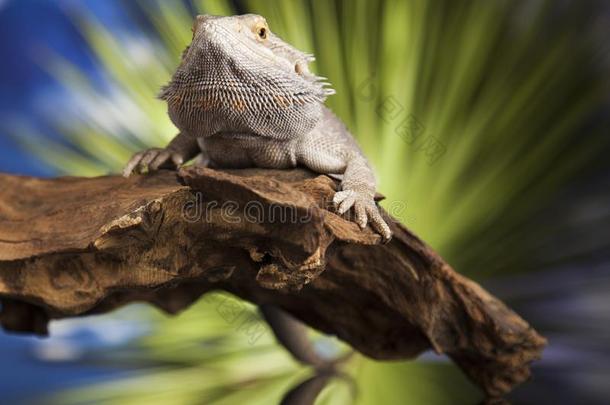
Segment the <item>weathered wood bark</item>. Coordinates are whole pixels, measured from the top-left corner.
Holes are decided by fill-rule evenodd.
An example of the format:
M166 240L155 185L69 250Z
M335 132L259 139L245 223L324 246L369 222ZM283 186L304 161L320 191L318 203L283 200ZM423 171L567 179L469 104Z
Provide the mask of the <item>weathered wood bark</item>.
M539 357L545 342L527 323L475 283L457 274L434 252L398 222L392 222L394 237L389 244L380 244L379 237L326 209L336 188L336 181L301 170L287 171L258 170L224 171L190 167L178 173L166 172L126 179L119 177L41 179L0 175L0 323L6 330L46 333L47 320L104 312L133 301L146 301L174 314L212 289L223 289L257 304L276 304L318 330L340 337L365 355L378 359L407 359L429 349L448 354L488 395L502 395L529 377L529 363Z

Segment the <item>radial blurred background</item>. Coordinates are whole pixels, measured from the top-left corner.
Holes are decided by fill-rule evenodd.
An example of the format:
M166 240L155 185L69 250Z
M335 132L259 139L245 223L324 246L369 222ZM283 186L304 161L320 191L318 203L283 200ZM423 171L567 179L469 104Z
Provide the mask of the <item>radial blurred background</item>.
M155 98L160 87L167 82L190 38L191 19L197 14L259 13L267 18L272 31L299 48L316 54L315 72L328 78L338 92L327 103L353 131L376 169L388 208L399 207L400 219L439 252L449 263L499 296L550 340L542 360L533 365L533 378L508 397L514 404L610 403L610 158L609 71L610 5L607 1L418 0L268 1L174 0L0 0L0 171L37 176L77 175L94 176L118 172L133 152L148 146L163 146L176 134L163 102ZM228 302L241 308L247 316L257 316L254 306L216 293L174 318L136 304L109 315L52 323L47 340L0 333L0 403L217 404L277 404L289 389L311 376L311 371L295 363L273 339L268 329L254 340L222 316L217 306ZM412 362L381 363L357 355L344 367L346 377L329 382L316 404L476 404L482 395L447 358L426 354ZM336 351L337 341L311 333L320 351Z

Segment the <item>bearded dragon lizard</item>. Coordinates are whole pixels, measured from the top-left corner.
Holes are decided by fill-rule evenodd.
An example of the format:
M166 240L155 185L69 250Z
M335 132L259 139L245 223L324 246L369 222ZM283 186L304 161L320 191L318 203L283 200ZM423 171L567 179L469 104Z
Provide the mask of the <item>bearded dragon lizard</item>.
M265 19L258 15L246 15L223 17L198 15L192 27L193 35L191 44L184 50L180 64L170 81L161 91L160 98L167 102L169 116L181 132L164 148L151 148L135 154L125 167L123 175L127 177L133 172L141 173L167 167L176 168L200 154L209 166L220 168L291 168L301 165L321 174L342 175L341 188L334 196L333 201L340 215L353 208L357 224L363 229L369 221L387 242L391 237L390 228L383 219L375 202L376 180L370 165L346 127L324 104L325 98L335 93L324 80L309 71L308 64L315 58L296 49L271 32ZM330 360L320 357L306 337L306 327L282 309L262 304L259 309L278 340L299 361L321 369L331 368L345 358Z
M301 165L321 174L342 175L341 188L334 196L333 201L338 213L342 214L353 208L356 222L362 229L369 223L387 242L391 237L390 228L382 217L375 202L376 180L370 165L346 127L324 104L326 97L335 93L324 79L311 73L307 65L315 58L296 49L271 32L265 19L260 15L249 14L226 17L203 15L197 16L192 28L193 34L192 42L183 52L181 62L170 81L162 90L159 97L167 102L169 116L181 132L164 148L153 148L135 154L123 170L126 177L135 172L153 171L163 167L177 167L202 153L211 167L234 168L255 167L280 169Z

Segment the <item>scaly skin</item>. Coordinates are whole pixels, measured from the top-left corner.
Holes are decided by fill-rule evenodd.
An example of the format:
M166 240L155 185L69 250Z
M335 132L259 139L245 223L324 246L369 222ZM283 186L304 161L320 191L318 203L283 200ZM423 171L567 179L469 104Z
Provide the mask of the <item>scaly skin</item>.
M374 200L376 181L372 169L352 136L343 124L324 104L326 97L334 93L323 80L309 72L308 63L314 59L284 42L270 31L264 18L256 14L228 17L198 16L193 27L193 39L191 45L184 51L181 63L167 86L162 90L160 97L168 102L169 116L181 132L163 149L150 149L136 154L125 167L124 175L129 176L133 172L153 171L163 167L177 167L201 153L205 156L214 167L225 168L257 167L268 168L291 168L301 165L319 173L342 175L341 190L335 194L333 201L341 215L353 207L357 224L363 229L369 223L387 242L391 237L391 231L381 216Z
M324 104L326 97L334 93L322 79L308 72L308 63L314 59L284 42L270 31L263 17L255 14L229 17L198 16L193 26L193 41L183 53L181 62L169 84L163 88L159 97L167 101L169 116L181 132L164 148L154 148L137 153L126 165L123 175L128 176L133 172L153 171L163 167L176 168L200 154L214 167L225 168L259 167L268 168L292 168L300 164L322 174L342 175L341 190L335 194L333 201L341 215L353 207L358 225L363 228L369 223L388 241L391 237L390 229L381 216L374 200L376 181L370 166L354 139L343 124ZM284 345L296 359L319 369L333 368L344 359L324 359L317 355L304 333L305 327L278 308L262 305L261 311L280 343Z

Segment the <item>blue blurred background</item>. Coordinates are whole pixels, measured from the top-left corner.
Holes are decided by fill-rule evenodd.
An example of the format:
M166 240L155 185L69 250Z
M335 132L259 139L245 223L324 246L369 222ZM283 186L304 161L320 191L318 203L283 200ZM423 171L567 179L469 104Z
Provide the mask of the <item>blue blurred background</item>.
M354 131L380 176L382 189L391 201L406 201L408 208L402 219L459 270L498 295L550 340L542 361L534 364L534 378L509 397L515 403L610 403L610 189L609 69L610 5L603 1L315 1L286 2L234 1L0 0L0 172L37 176L115 174L133 151L148 145L162 146L176 133L155 93L168 79L190 37L190 18L198 12L221 14L251 11L266 15L273 31L306 51L317 53L316 71L329 78L339 93L328 102ZM168 318L152 309L135 305L105 316L52 323L50 339L0 334L0 403L40 402L47 403L235 403L243 401L275 404L285 390L307 374L278 348L268 334L253 347L218 316L212 305L202 302L176 318ZM357 358L348 367L361 389L357 403L477 403L481 395L446 359L427 355L416 362L390 365ZM434 159L396 136L398 121L377 112L389 96L426 128L423 137L432 137L443 146L443 155ZM349 390L336 382L318 403L352 403ZM377 92L371 100L358 92L368 82ZM248 378L257 383L240 398L240 388Z
M123 17L123 6L111 1L89 1L1 0L0 5L0 95L0 115L3 122L12 121L18 122L26 117L28 123L53 139L61 140L61 134L49 127L46 118L50 104L57 114L62 112L62 99L67 98L64 87L40 66L41 60L39 53L47 47L54 50L83 69L99 85L103 85L99 68L95 64L87 42L82 36L67 12L67 7L85 7L113 28L125 30L130 28L128 22ZM53 333L52 343L33 337L17 336L0 332L0 403L31 400L42 394L88 382L121 377L122 369L69 362L81 357L84 352L127 343L141 333L139 328L111 319L72 324L67 322ZM0 128L0 172L37 176L53 176L58 174L58 170L38 159L14 137L8 135L9 128L4 126Z

